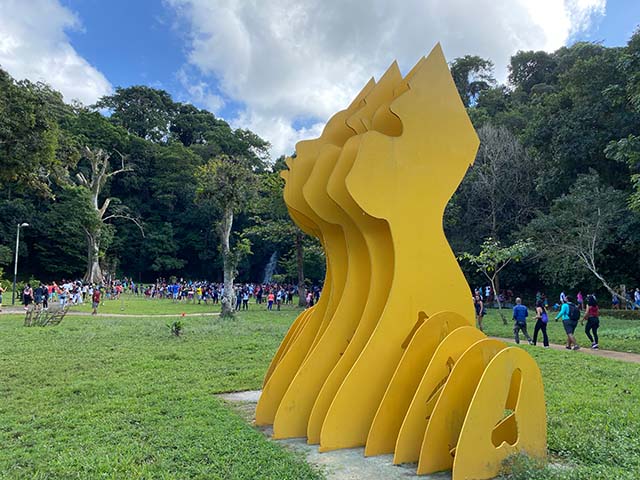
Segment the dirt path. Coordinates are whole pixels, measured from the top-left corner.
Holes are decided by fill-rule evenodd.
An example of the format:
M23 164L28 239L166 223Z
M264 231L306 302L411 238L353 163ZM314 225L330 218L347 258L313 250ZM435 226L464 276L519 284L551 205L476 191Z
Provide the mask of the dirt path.
M594 350L588 347L582 347L577 351L567 351L567 354L578 354L583 353L603 357L619 360L632 363L640 363L640 354L599 349L600 350ZM550 348L556 350L566 351L565 346L564 345L550 344ZM509 343L515 343L515 339L511 338L493 337ZM539 348L543 348L541 344L538 344Z
M199 317L220 316L219 312L205 312L201 313L186 313L183 315L182 313L166 314L132 314L110 313L99 313L94 316L101 317L111 317L128 318L149 317L168 318L183 317L181 316L190 317ZM24 314L24 308L4 308L0 313L0 315L9 314ZM92 316L91 312L69 311L66 315L75 316Z

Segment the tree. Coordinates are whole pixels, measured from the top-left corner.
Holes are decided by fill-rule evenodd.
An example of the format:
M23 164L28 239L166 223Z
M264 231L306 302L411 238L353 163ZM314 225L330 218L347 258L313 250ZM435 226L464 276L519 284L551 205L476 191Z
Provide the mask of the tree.
M556 198L569 190L577 175L586 173L591 169L597 171L604 182L620 189L627 188L629 177L621 172L620 164L605 157L604 150L612 140L617 140L637 131L640 115L629 108L625 88L626 80L620 65L622 49L608 49L601 46L583 43L560 49L554 55L558 62L558 79L553 92L525 101L518 107L524 120L523 128L518 134L521 141L533 156L540 160L537 187L548 205Z
M501 271L512 262L517 262L521 260L532 252L532 243L528 240L519 240L508 246L502 246L498 240L492 238L488 238L483 242L479 254L473 254L466 252L459 256L459 260L465 260L475 266L477 272L482 273L489 281L498 304L498 309L501 310L502 306L500 299L498 279ZM499 312L504 324L507 325L507 318L500 312Z
M221 303L223 317L233 317L234 292L233 287L237 264L242 254L246 254L249 246L246 239L240 239L232 249L231 236L234 220L234 216L244 211L255 194L256 182L255 175L251 169L249 161L245 157L220 155L199 168L196 173L196 201L215 211L219 214L218 230L222 245L221 246L223 263L224 293Z
M305 246L309 246L310 238L295 225L291 219L283 197L284 180L280 177L279 172L287 168L283 156L275 162L272 172L265 172L259 176L258 198L252 205L250 211L253 224L245 230L245 234L271 247L271 251L278 251L286 260L279 262L279 266L286 266L287 277L297 282L299 297L299 305L304 307L306 294L305 275ZM295 266L294 275L291 269L291 265Z
M537 174L535 162L526 152L516 137L503 127L495 127L487 123L478 130L481 143L474 163L467 173L455 197L455 209L449 208L446 213L448 231L454 233L457 238L457 250L469 250L471 246L479 244L483 239L489 237L499 241L505 240L511 233L531 219L538 203L535 180Z
M508 79L510 84L517 88L522 89L525 93L530 93L534 87L543 84L551 84L555 83L557 76L557 62L553 54L543 51L518 51L511 59Z
M490 61L477 56L466 55L455 59L451 62L450 67L451 73L464 105L468 107L474 103L481 92L490 88L496 83L493 73L493 63Z
M56 177L65 177L67 168L77 162L77 156L69 152L69 156L58 154L66 152L59 148L66 143L66 139L59 129L58 121L62 116L70 113L70 109L63 104L61 95L43 84L35 84L25 80L17 83L8 73L0 69L0 166L0 189L8 194L25 191L47 196L51 195L51 185Z
M621 215L626 211L624 193L602 183L600 177L593 171L588 174L580 175L569 193L555 200L552 205L549 213L537 215L525 229L533 238L540 256L544 261L543 269L551 280L565 282L587 270L595 277L609 293L619 295L604 277L599 267L599 261L606 247L620 240L618 233Z
M120 169L110 170L110 155L102 149L95 150L85 147L84 154L90 165L90 171L87 178L83 172L77 173L78 183L88 191L88 198L95 213L95 218L83 227L87 238L87 266L84 281L92 283L98 283L103 281L103 274L100 264L100 259L108 242L108 235L111 231L105 226L110 219L122 218L135 222L144 235L141 223L130 214L127 209L120 205L107 212L115 198L109 197L105 198L100 206L99 197L108 179L122 173L131 171L130 167L126 165L124 156L120 154L121 164Z
M226 131L231 135L231 130L228 124L223 120L217 119L212 113L205 110L201 110L192 105L191 104L176 104L176 112L171 124L170 129L172 136L181 142L184 146L188 147L192 145L203 145L211 142L210 133L219 130Z
M627 165L631 173L630 178L633 190L629 198L630 209L640 213L640 125L636 121L635 128L627 136L616 141L610 141L605 150L606 157ZM625 88L629 109L640 113L640 27L631 38L620 60L620 69L627 81Z
M140 85L124 88L118 87L113 95L102 97L93 107L100 109L107 109L111 111L110 121L123 127L129 132L142 138L157 142L165 140L169 134L172 119L175 114L176 107L171 97L166 91Z

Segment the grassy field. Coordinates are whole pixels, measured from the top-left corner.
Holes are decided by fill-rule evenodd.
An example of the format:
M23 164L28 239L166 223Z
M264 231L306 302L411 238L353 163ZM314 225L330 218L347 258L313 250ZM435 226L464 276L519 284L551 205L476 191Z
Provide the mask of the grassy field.
M170 338L166 324L171 318L68 317L56 328L22 328L22 315L0 316L0 416L0 478L60 479L127 478L321 479L321 474L287 451L270 442L213 395L220 392L260 388L265 369L297 310L289 307L281 312L265 312L256 308L229 322L215 317L185 317L183 338ZM525 346L542 366L548 410L549 448L552 459L559 467L532 470L527 466L517 478L590 479L640 479L640 366L571 352L546 350Z
M193 302L175 302L171 299L147 299L143 295L137 296L127 294L121 296L121 299L117 300L104 299L97 312L104 314L156 315L161 314L174 314L179 315L182 313L192 314L197 313L207 313L220 312L220 304L213 305L210 301L209 304ZM90 301L83 304L72 307L73 311L77 311L90 313L92 310ZM250 309L253 311L262 310L266 310L266 302L261 305L255 305L255 299L250 300ZM281 308L285 310L290 310L296 307L283 305ZM294 300L294 304L297 305L297 296Z
M619 319L610 317L600 317L600 327L598 331L600 348L624 352L640 353L640 320ZM489 310L483 321L484 330L487 335L513 338L513 328L512 313L510 309L504 309L503 312L507 319L507 325L504 325L495 308ZM566 335L561 321L554 322L555 313L550 313L550 318L547 329L550 342L557 344L566 344ZM576 337L580 345L589 348L591 344L584 331L584 326L579 324L576 330ZM528 332L532 337L535 324L534 311L530 307L529 312L530 317L527 323ZM542 333L538 334L538 344L542 345ZM520 334L521 341L524 335Z
M129 478L178 479L313 479L322 477L299 458L268 441L213 395L221 392L259 388L268 363L294 316L293 311L250 313L235 321L222 321L216 317L188 317L184 319L185 332L182 338L170 338L166 324L170 319L148 318L68 317L56 328L23 328L21 315L0 316L0 478L59 479Z

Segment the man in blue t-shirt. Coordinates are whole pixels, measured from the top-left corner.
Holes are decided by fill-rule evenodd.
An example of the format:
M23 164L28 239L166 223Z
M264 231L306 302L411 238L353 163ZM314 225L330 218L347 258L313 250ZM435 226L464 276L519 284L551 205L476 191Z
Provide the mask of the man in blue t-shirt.
M516 344L520 344L519 331L521 330L530 344L533 344L532 340L527 331L526 322L528 315L528 309L522 303L521 298L517 297L516 300L516 304L513 308L514 331L514 335Z

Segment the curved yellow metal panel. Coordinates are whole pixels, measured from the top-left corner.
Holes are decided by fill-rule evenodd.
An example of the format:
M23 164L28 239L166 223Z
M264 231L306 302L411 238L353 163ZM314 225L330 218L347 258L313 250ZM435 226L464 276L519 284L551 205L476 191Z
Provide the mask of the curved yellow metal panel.
M365 456L393 453L398 435L404 418L424 373L439 344L453 331L468 324L467 320L459 314L452 312L440 312L425 320L412 337L407 346L378 409L367 438L365 450Z
M365 244L357 247L366 250L368 265L365 267L355 266L368 272L368 278L363 278L358 287L366 300L358 325L344 352L324 383L311 412L307 429L308 443L319 443L321 428L328 409L338 389L364 347L377 323L386 302L392 275L393 255L390 235L386 222L373 218L362 211L348 193L345 183L346 176L350 170L358 150L360 137L356 136L350 138L344 145L327 184L327 191L332 200L336 202L350 218ZM393 97L393 88L403 79L395 61L364 100L365 105L347 120L347 124L355 131L366 127L368 120L380 104L390 101ZM347 230L347 244L351 247L350 235L357 235Z
M402 344L414 327L420 311L432 315L440 311L451 311L461 314L472 325L473 307L466 282L444 235L442 224L442 216L446 203L459 184L478 147L478 141L439 48L435 48L409 81L409 89L390 105L403 124L402 134L397 138L372 131L363 134L358 153L346 181L347 189L362 209L370 215L387 220L391 232L394 253L393 280L385 309L371 338L342 384L328 411L321 431L321 450L352 447L364 445L376 411L403 352ZM447 272L443 276L435 272Z
M281 359L288 350L295 339L299 334L309 315L314 310L311 310L316 306L306 309L297 316L281 343L268 368L263 383L263 387L265 386L273 371Z
M295 158L286 159L284 198L292 218L301 229L319 239L326 253L327 273L319 304L296 319L277 351L266 373L263 392L256 410L256 424L274 423L274 438L308 435L308 443L320 443L320 451L364 445L367 456L395 451L394 462L418 461L418 474L452 468L454 478L489 478L506 455L519 450L543 458L546 439L542 382L536 363L522 350L507 349L501 341L486 339L474 326L474 313L468 287L442 229L443 210L474 158L479 143L438 45L403 78L395 61L376 85L372 79L347 108L331 117L319 138L297 143Z
M455 451L464 420L479 381L486 367L492 358L501 350L507 348L504 342L494 339L483 339L475 343L464 352L455 365L437 401L431 417L426 429L421 449L417 471L418 474L427 474L452 468Z
M462 428L453 465L453 480L478 479L489 479L498 475L503 460L515 453L522 452L534 458L544 458L546 454L546 418L543 381L538 366L531 356L518 347L511 347L501 351L489 362L473 397Z
M428 422L441 392L455 364L464 351L468 349L472 344L487 337L481 331L474 327L464 326L454 330L442 341L431 359L418 387L402 424L395 447L394 464L414 462L418 461L422 442Z
M319 392L327 377L347 348L361 317L367 296L368 284L371 273L369 259L364 238L345 212L328 196L326 186L340 153L341 149L332 145L328 145L323 148L303 189L305 199L322 220L342 227L331 232L332 238L327 239L327 243L343 242L347 256L342 260L347 269L345 286L337 307L325 330L298 371L282 400L274 421L274 438L305 436L311 410Z

